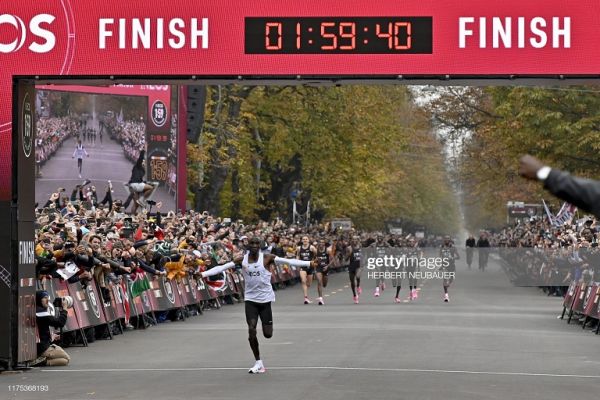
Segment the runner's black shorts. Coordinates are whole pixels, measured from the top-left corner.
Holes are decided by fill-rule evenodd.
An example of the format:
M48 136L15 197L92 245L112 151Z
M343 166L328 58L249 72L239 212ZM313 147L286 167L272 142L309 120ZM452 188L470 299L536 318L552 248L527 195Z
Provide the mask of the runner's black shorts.
M316 272L318 273L322 273L323 275L327 275L329 270L324 270L324 267L320 267L320 266L316 268Z
M354 272L358 271L361 267L360 263L352 263L348 265L348 272Z
M259 303L251 301L245 301L245 311L247 323L249 325L254 325L259 318L263 325L273 325L273 319L272 315L271 302L263 303Z

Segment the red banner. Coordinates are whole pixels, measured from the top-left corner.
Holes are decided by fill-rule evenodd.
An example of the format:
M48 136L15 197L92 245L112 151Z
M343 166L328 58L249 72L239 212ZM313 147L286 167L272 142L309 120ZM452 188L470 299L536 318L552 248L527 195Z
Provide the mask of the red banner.
M581 313L583 312L583 308L585 297L587 287L588 286L584 283L577 286L577 290L574 299L573 304L571 308L573 312Z
M600 287L598 284L594 284L588 287L584 303L584 315L595 318L597 318L598 307L598 303L600 296Z

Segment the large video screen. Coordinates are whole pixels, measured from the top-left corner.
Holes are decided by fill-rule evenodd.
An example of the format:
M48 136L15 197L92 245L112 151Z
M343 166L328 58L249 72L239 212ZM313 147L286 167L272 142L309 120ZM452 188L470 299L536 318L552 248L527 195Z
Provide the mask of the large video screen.
M35 191L37 207L42 209L49 201L57 214L79 213L90 214L101 208L133 213L160 208L171 210L176 208L176 134L172 130L166 135L157 136L148 132L148 98L144 96L130 96L46 90L37 90L36 101L36 136L35 146L36 168Z

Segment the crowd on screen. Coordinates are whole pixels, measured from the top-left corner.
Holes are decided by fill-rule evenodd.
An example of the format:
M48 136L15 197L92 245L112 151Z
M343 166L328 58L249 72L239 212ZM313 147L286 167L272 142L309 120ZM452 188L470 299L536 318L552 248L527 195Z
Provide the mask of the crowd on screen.
M36 161L40 167L53 156L61 147L64 141L72 137L75 138L83 134L87 126L87 119L80 116L75 117L71 116L64 117L39 117L36 122L36 130L35 153ZM137 120L124 121L119 123L114 118L112 119L101 117L100 129L106 129L110 137L122 145L126 158L133 162L137 160L139 156L141 148L145 148L146 138L146 127L145 122ZM176 147L173 143L172 148Z
M65 140L71 137L77 136L80 128L80 122L76 119L69 117L42 117L37 120L36 125L35 158L38 165L42 165L55 154L62 145Z
M134 162L138 159L141 149L146 147L146 126L143 121L135 120L128 120L121 123L111 122L107 121L108 132L112 139L120 143L123 147L126 158L133 162Z

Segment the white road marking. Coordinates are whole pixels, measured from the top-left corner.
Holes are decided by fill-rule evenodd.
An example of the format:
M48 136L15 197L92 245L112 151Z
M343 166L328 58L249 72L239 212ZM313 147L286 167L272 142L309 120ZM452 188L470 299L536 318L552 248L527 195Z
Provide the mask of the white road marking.
M476 371L461 370L421 369L397 368L378 368L356 367L313 366L288 366L274 367L270 366L268 370L322 370L345 371L390 372L413 373L452 374L464 374L483 375L506 376L541 377L562 378L596 379L600 379L600 375L555 374L547 373L519 372ZM201 367L197 368L148 368L96 369L42 369L41 372L46 373L58 372L61 373L83 373L88 372L92 373L105 372L162 372L227 371L247 370L247 367Z

